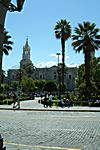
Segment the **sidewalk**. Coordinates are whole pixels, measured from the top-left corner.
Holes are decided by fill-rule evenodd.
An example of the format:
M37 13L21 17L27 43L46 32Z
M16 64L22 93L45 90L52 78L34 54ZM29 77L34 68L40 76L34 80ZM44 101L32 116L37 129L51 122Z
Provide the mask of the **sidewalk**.
M39 98L35 98L35 100L31 100L23 101L20 102L20 110L33 111L65 111L80 112L100 112L100 107L88 107L88 106L86 107L82 106L84 107L75 106L69 107L65 107L63 108L54 106L51 108L47 107L49 108L44 108L42 104L38 103ZM13 110L12 105L0 105L0 110Z

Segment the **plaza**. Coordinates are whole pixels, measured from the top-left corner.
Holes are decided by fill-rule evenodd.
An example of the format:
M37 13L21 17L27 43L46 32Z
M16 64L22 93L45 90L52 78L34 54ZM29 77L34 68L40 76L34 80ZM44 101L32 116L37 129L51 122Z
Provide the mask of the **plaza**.
M4 106L0 106L0 134L1 134L4 140L4 146L5 144L7 150L60 150L99 150L100 148L100 112L95 112L95 110L100 110L99 108L80 107L64 108L58 108L54 107L49 109L48 107L44 109L42 105L38 103L38 99L34 100L28 101L21 103L21 107L22 111L20 110L12 111L14 110L2 110L1 108ZM82 112L75 112L75 110L86 110ZM5 109L7 108L11 109L11 106L5 106ZM94 112L89 112L89 110L94 110ZM46 111L41 110L41 109L48 110ZM65 110L70 110L68 111L63 111ZM23 110L26 109L27 111ZM57 110L59 111L54 111ZM69 111L72 110L74 111Z
M99 3L95 1L90 7L90 2L80 2L66 1L62 3L62 1L45 1L45 3L40 1L28 1L24 11L20 18L16 15L9 16L6 26L5 23L6 14L9 10L11 12L16 11L20 12L21 11L25 0L16 0L14 5L12 0L0 0L0 86L3 81L2 76L4 47L7 43L6 52L13 49L13 55L8 57L11 60L5 59L6 72L9 65L15 64L20 56L21 46L26 35L29 33L31 45L34 49L34 59L33 59L37 66L43 66L40 64L44 64L43 68L36 67L31 63L30 54L30 47L28 44L28 39L27 37L25 47L23 47L23 51L22 58L20 62L20 68L25 70L25 74L21 74L21 70L17 74L16 70L9 70L7 79L5 75L6 90L1 87L1 100L6 100L8 103L9 97L10 90L18 93L18 99L24 100L23 95L28 97L30 92L41 90L49 92L57 91L59 96L64 93L72 100L86 102L94 100L100 100L100 80L99 76L100 72L100 59L99 54L95 59L95 51L100 49L100 29L95 26L99 26L98 17ZM42 104L38 103L38 99L21 101L19 111L18 109L14 110L12 105L0 105L0 134L4 141L4 145L7 150L100 150L100 107L90 107L87 105L80 105L83 107L65 107L63 108L54 106L51 108L44 108ZM53 85L50 89L44 89L44 87L37 86L33 80L50 80L58 82L58 88L53 89ZM14 39L15 43L14 47L9 47L8 41L5 41L6 37L4 33L5 29L9 30ZM47 68L47 63L55 65L55 59L52 63L53 58L50 61L50 56L55 58L58 56L60 51L62 60L60 64L59 57L56 67ZM84 55L84 62L83 57L79 57L74 53L82 51ZM71 38L67 48L67 54L66 49L65 41ZM54 41L54 37L60 40L60 45ZM11 81L17 81L17 84L10 85ZM80 74L77 74L77 65L79 66L78 70ZM61 18L65 16L68 20ZM21 82L26 83L24 87ZM30 80L32 84L27 84ZM95 23L90 22L94 19ZM64 82L66 83L66 87L64 87ZM75 66L72 68L67 66ZM77 88L74 92L75 86ZM6 93L6 96L2 95ZM15 101L14 97L12 101ZM79 22L82 20L83 23ZM76 21L78 25L76 26ZM1 142L0 146L2 146ZM89 20L91 21L84 21Z

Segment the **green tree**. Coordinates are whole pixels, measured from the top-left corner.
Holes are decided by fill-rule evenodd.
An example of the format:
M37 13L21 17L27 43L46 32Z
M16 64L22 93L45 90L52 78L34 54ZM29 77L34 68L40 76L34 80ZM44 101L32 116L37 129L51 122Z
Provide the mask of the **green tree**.
M17 72L17 81L18 79L20 85L22 78L26 76L26 73L24 69L18 69Z
M11 81L10 86L9 88L13 90L13 91L17 91L18 87L18 81Z
M100 98L100 57L96 58L94 58L90 63L90 70L91 68L90 73L92 82L94 83L97 89L95 92L95 95Z
M69 22L64 19L61 19L61 20L57 22L54 29L55 31L55 35L57 39L61 39L62 53L62 86L64 86L64 77L65 63L65 41L69 39L71 36L71 27Z
M77 86L84 82L84 73L85 75L84 70L84 64L83 64L79 66L77 70L77 77L75 81L76 83L76 87L79 87Z
M26 93L27 94L30 92L34 91L35 87L35 86L34 82L32 78L24 77L23 77L22 81L21 85L22 83L22 91Z
M89 87L90 85L90 66L91 54L100 48L100 36L99 32L100 30L97 28L96 27L95 23L85 22L82 23L84 24L78 24L78 28L77 26L74 31L75 31L75 34L73 35L72 36L73 41L72 45L75 51L78 52L83 51L85 60L85 74L84 78L86 83L86 86Z
M36 80L34 81L36 88L37 86L37 90L42 91L45 83L47 82L44 80Z
M32 63L29 63L24 66L23 67L24 71L25 69L26 75L27 77L31 77L33 72L34 72L35 67L34 66Z
M97 89L96 85L92 82L90 82L91 87L90 85L89 89L84 81L83 83L80 84L77 89L78 93L78 99L82 100L86 100L87 101L95 98L95 94L97 90Z
M99 79L100 75L100 57L96 58L95 57L92 61L91 59L90 66L90 70L91 80L96 82L97 84L100 83L100 77Z
M76 90L78 94L78 98L82 100L84 99L85 100L89 100L91 97L91 99L95 99L99 97L100 97L100 57L96 58L95 58L90 61L90 79L91 79L90 83L90 87L88 88L85 81L84 80L84 73L85 75L84 71L85 72L84 68L84 64L80 65L78 69L78 75L76 81Z
M26 73L24 69L18 69L17 72L17 76L18 84L18 88L19 96L21 94L22 90L22 81L25 76L26 78Z
M3 56L3 52L6 56L7 55L9 54L9 50L13 50L12 49L13 42L9 39L11 39L11 37L8 32L8 30L7 32L4 28L3 36L4 34L3 39L3 50L4 51L0 52L0 85L1 85L2 71L2 66Z
M57 84L53 81L47 81L44 85L43 91L44 89L44 91L53 92L58 91L57 86Z

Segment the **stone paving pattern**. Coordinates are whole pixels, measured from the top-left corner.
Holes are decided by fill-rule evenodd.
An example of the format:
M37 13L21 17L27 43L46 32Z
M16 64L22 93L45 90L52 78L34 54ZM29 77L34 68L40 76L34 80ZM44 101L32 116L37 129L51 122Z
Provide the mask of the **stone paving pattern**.
M6 145L7 150L57 150L59 149L68 150L72 148L78 150L76 149L87 150L100 150L100 112L66 112L46 111L48 112L41 111L43 112L37 111L25 111L15 110L17 111L9 110L0 110L0 133L4 139L5 147ZM24 105L29 106L30 104L26 102ZM33 102L32 100L31 103Z

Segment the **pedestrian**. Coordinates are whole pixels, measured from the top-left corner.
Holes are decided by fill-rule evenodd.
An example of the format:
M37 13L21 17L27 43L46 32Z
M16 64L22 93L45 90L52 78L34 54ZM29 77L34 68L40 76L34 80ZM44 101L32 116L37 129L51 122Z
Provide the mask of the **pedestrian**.
M17 104L17 108L20 109L20 101L18 97Z
M17 106L17 102L14 101L12 104L12 106L14 110L14 112Z
M15 110L15 100L12 104L12 106Z
M52 107L52 103L53 95L51 93L49 96L49 107Z
M11 95L11 96L13 99L12 108L13 106L14 111L15 111L17 103L16 104L17 97L14 91Z
M44 100L43 105L44 103L44 107L48 107L48 95L46 93Z

